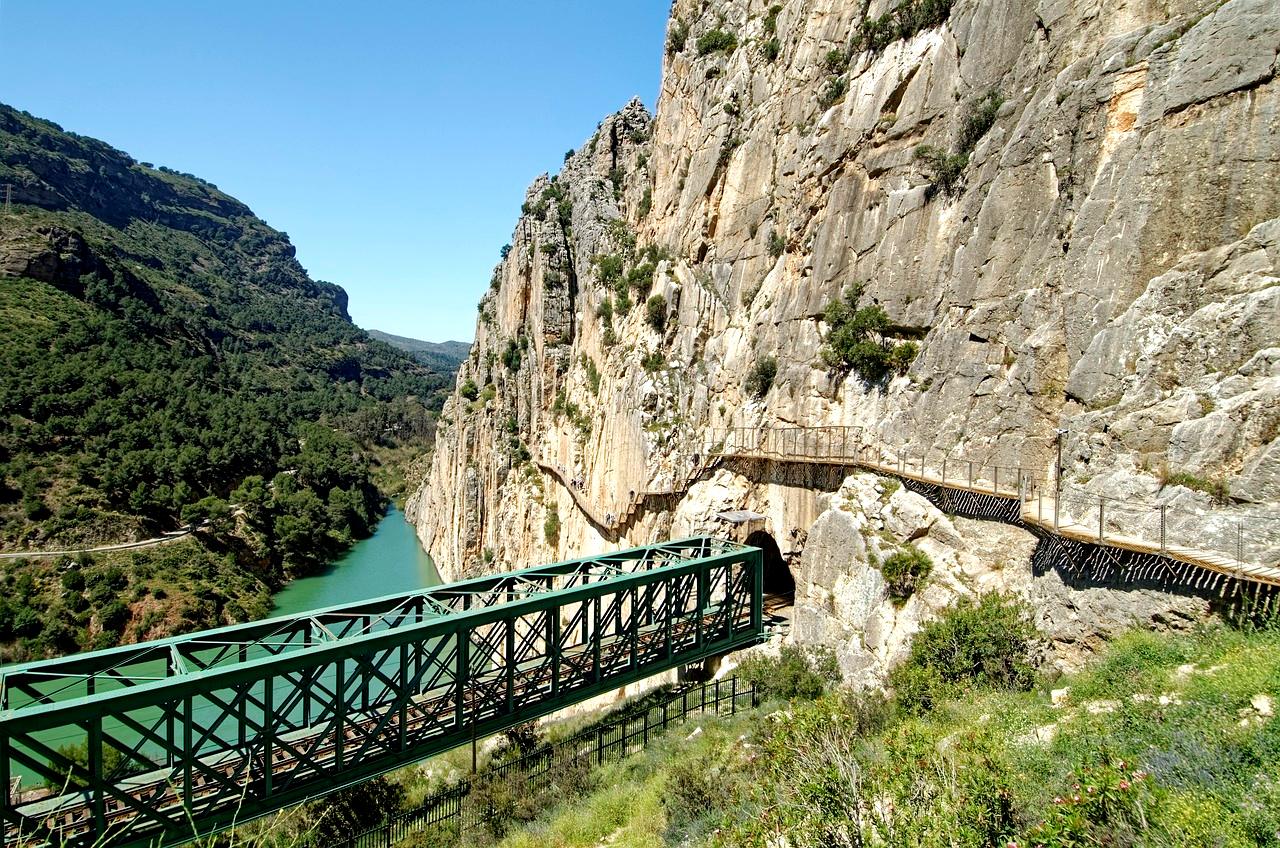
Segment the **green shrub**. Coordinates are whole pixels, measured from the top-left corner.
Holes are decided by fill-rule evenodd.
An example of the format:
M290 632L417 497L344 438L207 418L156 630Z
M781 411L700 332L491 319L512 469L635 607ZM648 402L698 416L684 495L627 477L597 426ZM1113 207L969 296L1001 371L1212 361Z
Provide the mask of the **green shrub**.
M949 154L944 150L930 145L921 145L916 148L914 155L926 170L930 183L926 190L926 198L931 198L939 191L948 196L955 194L963 185L963 174L968 164L969 156L964 152Z
M737 49L738 43L735 35L717 28L713 28L704 33L698 38L696 43L698 56L704 56L717 52L731 53Z
M766 61L771 62L775 61L780 54L781 46L778 38L774 36L765 41L761 47L761 51Z
M755 654L749 656L737 667L737 676L755 689L763 701L771 698L812 700L820 696L827 687L841 679L833 651L825 648L804 649L794 645L783 645L777 657Z
M557 545L559 538L561 526L560 518L558 514L558 508L553 504L548 509L544 522L544 537L547 544L553 546Z
M848 81L842 76L829 81L819 94L818 101L820 108L824 111L828 109L834 105L844 97L848 90Z
M918 353L918 346L913 342L895 342L888 337L891 325L887 315L879 305L859 308L858 304L863 290L861 284L853 284L846 289L843 298L831 301L824 311L824 322L829 326L820 354L821 362L832 371L842 375L852 370L867 382L877 382L892 371L904 373Z
M1229 487L1225 479L1221 477L1210 479L1202 478L1188 472L1173 472L1162 475L1162 486L1181 486L1207 494L1216 503L1225 505L1229 502L1230 496Z
M663 333L666 328L668 314L667 313L668 306L665 297L661 294L655 294L646 301L646 321L657 333Z
M778 369L777 357L769 356L764 357L758 357L748 376L744 386L747 392L757 398L764 397L772 387Z
M899 375L905 375L919 352L919 347L914 341L907 341L896 344L890 349L888 365L893 372Z
M473 401L479 396L479 389L474 381L469 376L462 384L459 389L459 394L465 399L469 401Z
M786 238L783 232L779 229L775 228L770 234L768 242L768 251L770 256L775 259L781 256L786 247Z
M666 362L665 355L659 350L647 352L641 360L642 368L648 373L652 373L661 370L666 367Z
M522 361L523 352L527 346L527 338L522 335L517 339L509 339L501 358L504 366L510 371L515 371L519 369Z
M697 757L682 757L674 759L667 771L666 780L666 794L663 801L666 810L668 836L673 839L672 844L680 844L678 837L709 815L719 810L723 800L722 773L713 761L714 755L709 752Z
M926 199L930 199L939 191L948 196L954 195L963 185L963 175L969 163L969 155L978 142L993 125L1000 107L1003 103L1003 96L992 89L969 106L958 133L956 149L951 152L929 145L921 145L916 148L915 157L925 169L931 183L926 190Z
M638 214L640 218L646 217L652 209L652 187L646 187L641 199L638 209Z
M763 28L768 35L773 36L777 34L777 19L783 9L782 5L778 4L774 4L768 10L763 19Z
M677 17L672 24L669 32L666 46L668 54L675 54L683 51L686 44L689 32L688 26L682 18Z
M1072 777L1057 797L1059 802L1051 806L1045 819L1032 828L1028 834L1031 844L1055 848L1092 845L1132 845L1151 844L1141 837L1150 834L1146 810L1159 806L1148 774L1121 760L1082 769Z
M932 569L932 562L926 553L912 545L907 545L885 558L879 567L885 581L888 594L899 605L912 595L928 576Z
M827 52L824 57L822 63L825 70L830 74L837 75L844 73L848 66L850 59L850 55L841 49L832 49Z
M957 151L966 153L973 150L977 143L989 130L994 124L999 110L1004 101L1003 96L997 91L991 90L971 104L962 122L957 142Z
M1022 602L996 593L987 593L976 603L965 597L941 618L927 623L913 641L908 659L891 673L889 681L899 705L911 712L926 712L943 699L954 696L971 687L1017 690L1028 690L1036 679L1030 658L1033 642L1037 635L1028 610Z

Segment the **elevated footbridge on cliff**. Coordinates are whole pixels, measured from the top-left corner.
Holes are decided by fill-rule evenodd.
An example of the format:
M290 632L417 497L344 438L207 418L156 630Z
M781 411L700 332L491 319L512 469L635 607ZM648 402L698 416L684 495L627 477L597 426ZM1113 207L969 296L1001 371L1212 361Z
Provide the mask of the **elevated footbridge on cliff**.
M698 537L485 577L308 613L0 669L0 778L10 789L0 809L5 846L143 846L180 842L342 788L664 671L753 644L763 634L762 552L719 539Z
M864 470L910 482L949 504L981 501L983 517L1017 523L1075 542L1165 559L1228 578L1273 587L1280 587L1280 521L1271 516L1231 510L1196 510L1177 504L1087 490L1021 464L1001 464L942 451L912 452L876 443L861 428L836 426L771 428L727 428L707 432L704 456L753 461L798 463Z

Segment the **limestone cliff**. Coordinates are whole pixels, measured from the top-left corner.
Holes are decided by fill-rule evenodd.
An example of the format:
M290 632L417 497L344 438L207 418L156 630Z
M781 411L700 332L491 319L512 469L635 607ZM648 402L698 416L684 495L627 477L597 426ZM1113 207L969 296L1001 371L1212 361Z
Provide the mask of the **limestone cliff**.
M823 0L677 0L673 8L657 115L633 101L568 158L559 176L535 180L510 244L482 301L476 341L445 411L432 471L408 506L425 542L446 576L603 550L617 542L576 508L568 489L528 459L562 471L600 515L626 512L634 494L673 487L705 428L730 425L857 424L891 445L948 450L1048 470L1056 429L1066 429L1067 470L1078 485L1142 497L1180 480L1222 480L1215 503L1193 485L1177 495L1190 509L1275 516L1280 477L1280 86L1276 79L1280 10L1271 0L958 0L954 3ZM749 481L724 468L694 485L678 504L656 501L621 531L624 543L710 528L720 507L749 507L765 513L785 553L799 548L821 511L816 488L795 480ZM903 374L876 381L837 376L821 364L824 306L854 283L887 313L895 338L918 340L919 352ZM747 385L755 365L777 359L772 386Z

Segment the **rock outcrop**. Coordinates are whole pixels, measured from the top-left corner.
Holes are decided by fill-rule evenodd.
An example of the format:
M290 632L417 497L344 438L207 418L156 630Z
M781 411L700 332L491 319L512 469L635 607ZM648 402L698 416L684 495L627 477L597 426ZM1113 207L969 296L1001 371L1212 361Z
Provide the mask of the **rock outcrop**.
M1028 532L1011 526L947 517L921 496L874 475L860 474L848 478L837 492L823 498L826 508L812 527L796 572L797 587L792 636L798 643L833 647L845 679L859 686L881 686L889 669L906 656L914 633L959 599L996 591L1025 599L1049 648L1048 660L1065 670L1074 669L1106 639L1136 625L1161 630L1190 627L1210 613L1210 604L1202 598L1174 595L1155 589L1080 588L1068 586L1055 570L1034 577L1030 562L1037 540ZM880 564L909 544L923 552L933 565L923 585L899 603L889 596Z
M559 467L603 513L624 511L636 492L661 491L683 476L707 427L855 424L891 446L948 450L1048 471L1056 429L1066 429L1067 472L1079 488L1141 499L1175 487L1189 510L1249 516L1262 544L1280 545L1280 452L1276 420L1280 387L1280 89L1276 80L1280 11L1270 0L1174 0L1159 4L1065 0L958 0L940 25L882 17L894 3L815 0L676 0L656 117L634 102L606 120L556 177L538 178L481 308L477 340L446 410L432 471L408 506L426 544L446 576L600 551L613 544L528 457ZM873 517L818 503L819 489L799 479L752 479L725 467L625 527L624 543L713 528L719 508L756 508L791 559L807 542L798 633L816 641L863 631L864 647L842 657L847 673L873 675L898 652L918 619L908 609L886 618L870 571L826 537L854 539ZM925 510L907 522L952 566L917 602L924 609L946 603L974 580L1043 594L1053 577L1031 581L1022 532L946 521L898 492L891 512ZM853 283L889 316L891 338L917 340L920 352L903 374L873 382L832 374L821 362L825 305ZM1060 604L1051 632L1066 645L1088 643L1089 633L1080 597ZM991 538L1020 553L996 570ZM750 377L772 358L778 370L771 384Z

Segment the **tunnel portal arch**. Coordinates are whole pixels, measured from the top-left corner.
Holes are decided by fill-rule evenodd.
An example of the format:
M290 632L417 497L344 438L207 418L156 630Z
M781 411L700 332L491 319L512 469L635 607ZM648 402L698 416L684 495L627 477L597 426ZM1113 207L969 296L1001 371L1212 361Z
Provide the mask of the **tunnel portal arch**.
M778 544L771 534L764 530L757 530L748 536L745 543L750 546L760 548L763 553L763 591L765 595L790 595L795 593L795 580L783 557Z

